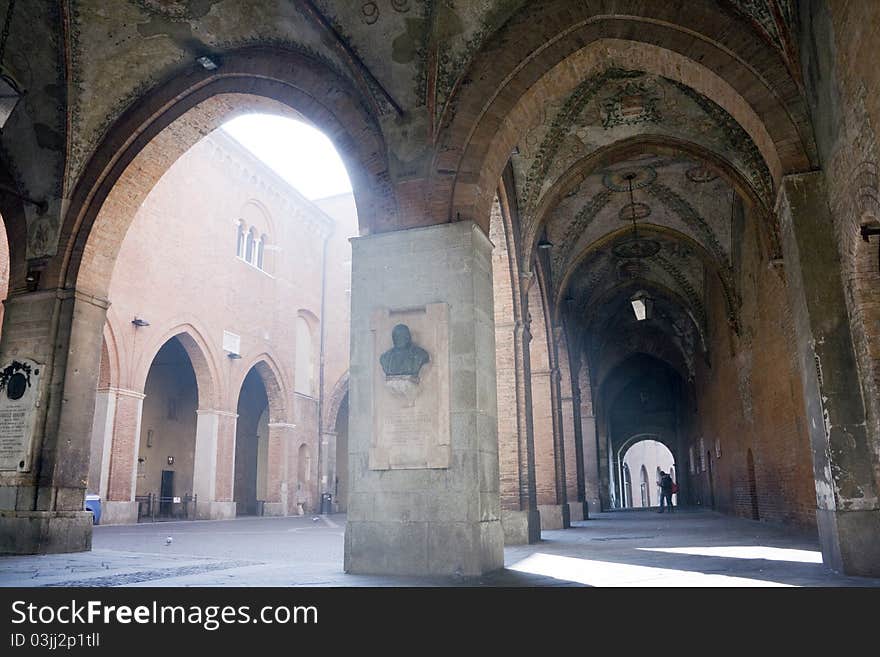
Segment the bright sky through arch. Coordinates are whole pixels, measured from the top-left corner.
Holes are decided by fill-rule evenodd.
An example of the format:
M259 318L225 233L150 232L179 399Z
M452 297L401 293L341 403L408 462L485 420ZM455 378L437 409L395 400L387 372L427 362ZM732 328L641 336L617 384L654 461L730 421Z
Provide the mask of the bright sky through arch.
M308 199L314 200L352 191L350 181L342 161L330 140L320 131L306 123L285 117L263 114L249 114L234 118L222 126L226 131Z

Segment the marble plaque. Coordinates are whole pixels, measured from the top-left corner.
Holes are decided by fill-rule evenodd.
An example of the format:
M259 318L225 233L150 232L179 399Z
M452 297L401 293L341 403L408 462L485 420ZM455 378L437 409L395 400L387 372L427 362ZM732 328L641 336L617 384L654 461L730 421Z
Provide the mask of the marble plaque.
M27 359L6 362L0 370L0 471L26 471L30 469L30 448L35 426L38 395L38 386L42 365Z
M369 468L375 470L448 468L450 463L449 344L448 335L448 306L444 302L410 309L378 309L372 314L373 355L373 432L369 457ZM417 358L418 373L386 374L379 359L393 348L392 332L400 323L408 327L413 348L426 351L429 359Z

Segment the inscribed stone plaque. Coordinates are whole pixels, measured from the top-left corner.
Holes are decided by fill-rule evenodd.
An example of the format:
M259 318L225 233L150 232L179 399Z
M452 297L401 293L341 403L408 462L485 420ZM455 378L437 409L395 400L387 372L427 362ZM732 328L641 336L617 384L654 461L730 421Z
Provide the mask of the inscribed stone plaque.
M373 335L373 433L368 465L373 470L449 468L450 455L448 306L443 302L418 308L401 310L381 309L374 311L370 322Z
M38 384L42 365L27 359L20 359L6 363L0 370L0 471L26 471L30 469L30 449L36 418L36 406L38 398Z

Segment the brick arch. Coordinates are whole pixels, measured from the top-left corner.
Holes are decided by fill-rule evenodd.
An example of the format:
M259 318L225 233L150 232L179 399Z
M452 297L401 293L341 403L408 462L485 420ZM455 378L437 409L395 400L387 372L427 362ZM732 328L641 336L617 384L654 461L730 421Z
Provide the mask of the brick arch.
M384 140L375 117L369 113L358 92L323 63L294 51L257 47L224 53L222 66L210 72L195 68L170 80L148 92L116 121L92 155L73 192L70 209L65 215L59 243L64 256L51 264L47 278L61 285L85 290L104 299L117 252L141 201L178 157L207 133L234 116L256 110L287 114L310 122L330 137L346 166L353 188L361 232L369 232L384 221L394 225L397 214L396 199L388 178Z
M738 330L739 307L738 307L739 293L735 282L726 269L721 265L717 261L702 243L683 233L669 227L648 223L640 223L640 232L646 235L665 235L670 236L686 244L694 250L707 269L717 276L722 287L728 318L734 330ZM562 274L556 292L555 303L557 307L561 307L561 302L572 278L577 272L579 265L594 253L606 247L619 237L625 235L633 229L626 225L606 234L579 253ZM685 307L689 308L694 304L688 303Z
M204 333L191 323L185 323L171 328L151 344L134 368L135 373L133 380L136 390L144 390L147 378L153 362L160 349L172 338L177 338L186 352L195 375L198 392L198 408L203 409L217 409L220 398L220 379L217 365L217 361L209 342L204 337Z
M617 5L618 16L600 16L595 4L554 2L560 11L547 11L538 30L527 10L511 21L484 48L468 70L467 79L447 109L429 185L430 212L434 221L447 221L458 216L485 223L494 184L522 134L542 120L544 106L550 99L566 97L582 79L601 69L616 66L658 74L689 87L715 102L735 119L756 144L776 181L784 173L813 168L817 161L805 100L778 52L758 39L743 40L752 28L716 9L687 13L688 23L703 25L700 34L680 25L680 8L673 3L650 3L622 0Z
M349 390L349 373L347 370L334 385L330 394L327 399L324 411L324 417L322 421L322 425L326 430L333 431L336 425L339 413L346 396Z
M245 379L252 369L256 371L262 382L267 396L269 408L269 423L293 423L292 405L287 402L289 386L285 384L286 379L274 358L267 353L261 353L248 361L248 367L242 368L240 377L232 388L234 395L234 403L230 408L237 408L239 395Z
M669 335L658 329L655 335L633 334L633 340L618 351L604 350L596 365L597 374L596 379L598 390L606 382L616 369L634 356L641 355L649 356L663 363L678 373L682 380L687 381L690 375L686 358L682 352ZM656 336L660 337L659 341Z
M643 279L630 279L619 282L606 290L590 302L590 307L600 307L617 297L624 296L628 297L637 290L643 290L657 297L664 297L668 301L681 308L695 329L700 339L700 348L704 355L708 355L707 330L706 317L701 315L683 295L660 282ZM603 318L597 313L589 317L585 325L587 330L591 330L595 326L594 321L599 320L599 333L607 330L608 323L614 318L607 316Z
M118 387L120 383L120 362L117 339L111 323L107 321L104 326L98 384L98 388L114 387Z
M625 459L626 455L630 449L638 443L650 440L657 442L665 446L673 457L673 461L676 462L676 450L677 446L669 444L669 439L664 437L657 433L649 432L639 432L630 436L620 443L618 450L621 456L621 464Z
M708 164L728 183L749 208L754 208L761 219L762 233L773 251L779 251L779 229L775 214L761 195L736 167L725 158L716 154L699 144L666 136L644 134L622 140L598 149L572 163L543 196L537 206L523 237L523 257L530 258L535 251L538 240L553 211L562 199L589 176L604 168L650 152L662 156L688 156Z

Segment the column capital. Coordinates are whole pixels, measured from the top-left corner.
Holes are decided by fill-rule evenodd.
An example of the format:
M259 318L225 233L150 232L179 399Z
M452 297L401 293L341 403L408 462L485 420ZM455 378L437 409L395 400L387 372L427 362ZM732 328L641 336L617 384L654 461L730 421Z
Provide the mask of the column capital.
M214 409L197 409L197 415L206 414L210 414L227 417L238 418L239 414L236 412Z

